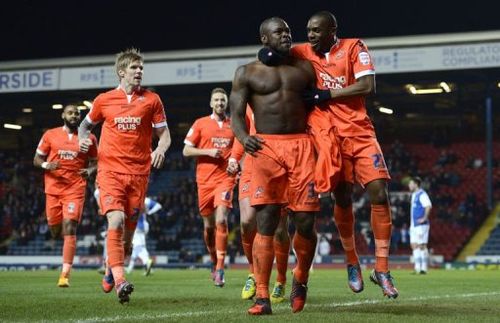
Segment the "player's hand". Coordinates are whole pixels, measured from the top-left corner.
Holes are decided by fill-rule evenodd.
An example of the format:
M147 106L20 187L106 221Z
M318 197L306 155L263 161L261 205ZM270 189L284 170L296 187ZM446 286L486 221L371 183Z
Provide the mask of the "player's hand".
M57 170L59 167L60 166L59 161L55 161L57 162L48 162L45 169L49 171Z
M152 166L157 169L159 169L163 166L165 159L165 154L160 151L158 151L158 148L154 150L151 155L152 162Z
M90 168L84 168L79 170L79 174L83 179L88 180L91 176L93 174L93 170Z
M79 146L80 152L86 153L88 152L90 147L92 144L92 140L88 138L84 139L80 139L79 142Z
M234 158L230 158L228 164L228 165L226 170L229 175L233 176L237 174L240 170L240 168L239 164Z
M425 218L421 218L416 221L420 224L421 224L427 221L427 219Z
M317 105L332 98L330 90L324 90L313 88L315 89L308 89L306 90L302 93L302 97L305 103L312 106Z
M255 156L254 153L262 149L262 143L264 143L264 139L261 138L256 136L251 136L249 135L244 139L242 144L243 144L245 151L249 153L253 156Z
M222 150L214 148L215 149L208 149L208 156L212 157L213 158L220 158L222 155Z

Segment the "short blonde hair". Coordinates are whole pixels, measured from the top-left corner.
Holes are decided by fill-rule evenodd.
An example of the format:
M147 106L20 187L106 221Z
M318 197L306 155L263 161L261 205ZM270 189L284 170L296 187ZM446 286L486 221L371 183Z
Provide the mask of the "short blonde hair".
M116 57L115 66L116 72L120 80L119 70L125 70L129 64L135 61L138 61L143 62L144 60L143 55L141 54L139 49L131 47L117 54Z

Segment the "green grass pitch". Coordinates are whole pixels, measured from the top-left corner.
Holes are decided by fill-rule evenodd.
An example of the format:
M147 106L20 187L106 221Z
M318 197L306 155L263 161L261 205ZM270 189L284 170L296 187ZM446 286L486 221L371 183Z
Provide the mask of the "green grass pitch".
M347 286L345 270L317 269L310 275L308 300L304 312L292 314L288 303L273 305L273 316L259 318L249 316L246 312L252 302L240 300L241 289L246 278L246 271L227 269L226 274L226 285L223 289L214 287L207 269L187 270L168 270L156 269L150 277L142 277L142 271L137 270L127 278L136 285L129 304L120 305L114 292L105 295L100 288L101 276L92 270L75 270L72 274L70 288L63 289L56 287L58 271L0 272L0 322L153 322L247 322L261 320L283 322L403 322L500 322L500 271L433 270L427 275L411 275L409 270L394 270L393 274L400 295L395 301L383 298L380 288L369 281L369 271L364 269L365 289L361 294L353 294ZM291 278L289 273L286 292L289 296ZM273 286L274 275L270 281Z

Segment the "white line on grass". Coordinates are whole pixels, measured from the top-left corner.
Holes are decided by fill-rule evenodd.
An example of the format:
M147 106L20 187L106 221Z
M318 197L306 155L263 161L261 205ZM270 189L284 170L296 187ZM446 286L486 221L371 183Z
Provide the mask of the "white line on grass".
M112 322L124 320L142 320L167 319L184 318L199 317L221 313L221 311L187 311L189 312L167 313L160 313L158 314L146 313L138 315L117 315L113 317L96 317L83 319L63 320L67 322L85 323L90 322ZM422 301L440 299L463 298L467 298L485 296L493 296L500 295L500 292L484 292L480 293L451 294L406 298L401 300L405 302L410 301ZM363 305L377 304L388 301L384 299L378 300L367 300L350 302L323 304L307 304L305 308L326 308L347 307L351 307ZM238 310L238 311L231 310L229 311L224 311L223 314L246 314L243 312Z

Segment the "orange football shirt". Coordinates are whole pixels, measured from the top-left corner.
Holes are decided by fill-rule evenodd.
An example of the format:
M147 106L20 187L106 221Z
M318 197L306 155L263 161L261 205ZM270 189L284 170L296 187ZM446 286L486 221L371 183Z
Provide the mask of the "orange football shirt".
M315 70L317 78L317 87L321 89L337 89L344 88L355 83L358 78L367 75L374 75L375 73L373 62L366 46L360 39L338 39L336 44L332 46L330 52L325 54L317 54L308 43L295 46L291 49L291 53L296 57L307 60L311 62ZM328 102L330 111L334 114L334 125L337 129L338 133L341 137L368 136L375 136L373 124L367 114L364 97L358 96L336 99Z
M88 121L94 124L103 121L98 153L98 169L125 174L142 175L149 175L151 166L151 155L152 129L167 126L164 108L158 95L146 89L141 89L128 96L123 89L117 88L97 96L90 111L86 117Z
M79 151L79 147L78 132L68 133L65 127L58 127L46 131L43 135L36 150L37 154L46 157L46 162L59 162L59 168L52 171L45 171L44 177L45 187L45 193L55 195L80 194L85 194L86 181L79 175L79 170L86 167L88 158L97 158L97 139L92 133L90 137L93 143L87 153L83 153Z
M253 112L250 106L248 105L247 104L245 120L247 125L247 127L250 135L255 135L256 133L254 118ZM243 156L244 152L244 148L242 144L235 138L230 158L234 158L235 160L239 162Z
M209 184L221 181L229 176L226 171L229 157L231 153L232 147L235 139L234 134L230 126L230 120L228 117L223 121L219 122L211 115L196 120L190 129L184 141L185 144L201 149L212 149L217 148L222 150L222 156L219 158L214 158L207 156L197 156L196 180L198 184Z

